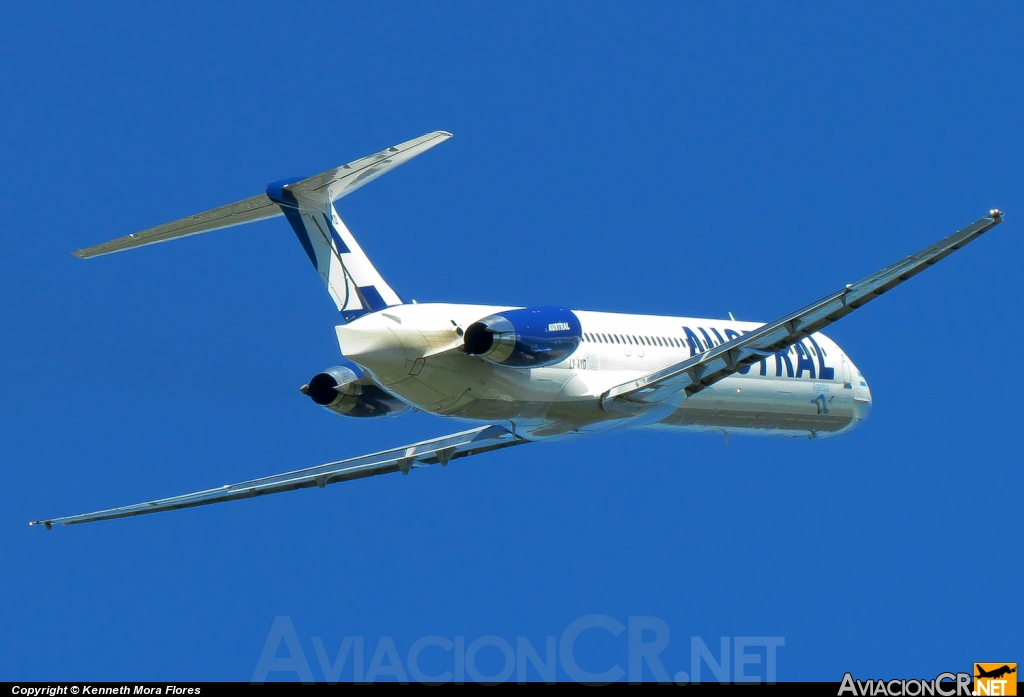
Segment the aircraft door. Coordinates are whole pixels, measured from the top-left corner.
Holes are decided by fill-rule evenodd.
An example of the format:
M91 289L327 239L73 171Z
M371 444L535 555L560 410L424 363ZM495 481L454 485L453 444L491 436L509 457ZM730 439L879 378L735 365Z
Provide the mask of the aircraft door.
M852 389L852 377L850 363L843 353L842 360L843 387L846 389Z

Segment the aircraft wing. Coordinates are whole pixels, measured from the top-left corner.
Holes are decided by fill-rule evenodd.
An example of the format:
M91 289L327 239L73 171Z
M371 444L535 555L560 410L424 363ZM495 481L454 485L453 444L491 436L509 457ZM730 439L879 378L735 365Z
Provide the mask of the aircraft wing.
M84 514L33 521L29 525L41 525L48 529L57 524L68 525L133 516L236 500L316 486L322 488L328 484L400 471L404 474L415 468L437 464L445 466L452 460L529 442L500 426L489 425L380 452L197 492Z
M660 402L683 389L687 397L763 358L785 349L811 334L833 323L932 265L974 240L1002 221L1002 212L994 208L989 215L911 256L813 303L734 339L705 351L686 360L612 388L602 395L602 406L607 410L632 411L631 407Z

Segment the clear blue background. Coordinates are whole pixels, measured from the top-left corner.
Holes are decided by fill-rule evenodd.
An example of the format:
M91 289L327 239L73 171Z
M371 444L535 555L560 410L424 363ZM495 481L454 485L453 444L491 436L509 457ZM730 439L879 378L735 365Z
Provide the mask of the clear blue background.
M316 678L323 679L309 637L321 636L332 657L344 636L365 636L369 654L380 636L393 636L401 654L422 635L528 637L537 648L583 614L658 616L673 633L662 657L670 673L689 669L689 636L701 636L717 655L719 636L785 636L777 667L781 680L932 676L980 661L1023 661L1021 571L1021 313L1024 9L1019 3L761 4L468 3L7 5L0 23L0 457L0 679L250 679L276 615L290 616ZM383 274L404 297L427 301L565 305L587 309L769 320L892 262L1000 207L1008 212L1004 226L829 330L867 375L876 402L869 422L847 437L811 441L628 432L502 452L440 468L213 507L44 532L26 521L136 502L336 459L453 431L454 423L418 414L382 421L347 420L315 407L295 389L337 358L332 304L284 220L279 219L86 262L70 257L73 250L259 193L269 180L315 173L434 129L452 130L455 138L339 203L339 210ZM626 664L625 638L597 632L579 643L579 663L592 671Z

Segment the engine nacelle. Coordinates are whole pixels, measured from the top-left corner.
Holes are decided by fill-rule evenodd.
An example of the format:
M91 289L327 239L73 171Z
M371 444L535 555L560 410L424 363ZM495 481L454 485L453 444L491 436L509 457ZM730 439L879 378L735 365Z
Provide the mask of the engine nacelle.
M496 364L512 367L533 368L556 364L571 355L578 347L582 339L581 321L569 310L558 307L541 307L505 311L485 318L470 325L465 331L464 346L467 354L476 355Z
M316 403L338 414L354 417L379 417L402 412L409 409L408 405L386 392L378 386L369 382L358 367L353 364L349 366L335 366L315 375L301 390Z

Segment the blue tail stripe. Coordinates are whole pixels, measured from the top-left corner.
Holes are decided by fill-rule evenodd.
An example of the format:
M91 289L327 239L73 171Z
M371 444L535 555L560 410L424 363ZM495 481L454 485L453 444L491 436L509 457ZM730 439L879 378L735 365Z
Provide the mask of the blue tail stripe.
M331 237L335 244L338 254L349 253L350 249L345 244L336 229L331 218L331 216L325 215L324 218L328 226Z
M283 205L280 207L299 241L313 265L315 269L319 270L317 259L311 240L307 231L301 215L297 209Z
M364 286L358 288L361 296L369 307L368 311L374 312L385 309L389 306L384 300L377 289L373 286Z
M272 201L278 204L293 230L315 269L319 270L316 254L298 208L298 202L293 193L284 188L289 184L300 181L304 178L290 178L272 182L266 186L266 195Z

